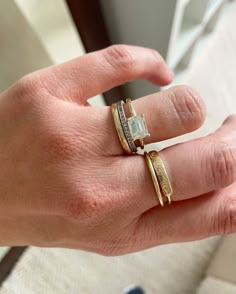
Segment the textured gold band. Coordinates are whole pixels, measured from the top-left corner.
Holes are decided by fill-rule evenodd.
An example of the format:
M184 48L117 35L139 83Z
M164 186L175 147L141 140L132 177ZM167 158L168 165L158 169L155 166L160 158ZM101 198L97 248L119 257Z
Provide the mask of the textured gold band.
M158 178L158 179L162 192L167 199L169 204L171 203L171 197L173 193L173 191L170 180L167 173L165 166L158 152L156 151L152 151L148 153L151 159L156 175Z
M127 141L123 130L122 127L120 120L119 115L117 108L117 103L113 103L111 107L112 107L112 113L116 129L119 139L121 143L122 147L126 153L131 154L132 154L132 151L130 149Z
M155 172L151 158L147 152L144 153L146 160L152 179L153 183L156 193L158 199L161 206L164 206L164 202L162 196L162 195L158 181L157 176Z

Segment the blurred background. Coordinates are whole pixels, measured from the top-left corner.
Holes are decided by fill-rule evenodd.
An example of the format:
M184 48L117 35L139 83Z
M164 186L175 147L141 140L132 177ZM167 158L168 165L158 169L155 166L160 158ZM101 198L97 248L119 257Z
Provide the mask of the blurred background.
M85 1L75 0L50 0L46 1L28 0L10 0L0 2L1 16L1 29L0 33L1 39L0 64L1 71L0 84L0 90L2 91L23 75L34 70L53 64L57 64L79 56L86 52L100 49L111 44L122 43L131 44L154 48L159 51L176 74L175 83L181 83L187 69L191 64L205 45L216 26L224 17L232 5L232 1L222 0L150 0L146 1L138 0ZM155 86L143 81L138 81L124 86L123 89L124 95L136 98L157 90Z
M236 10L235 1L222 0L88 0L9 0L0 2L0 91L4 91L18 79L26 74L38 69L63 62L116 43L124 43L154 48L160 52L175 73L175 79L172 85L186 82L202 90L206 97L206 102L211 101L207 97L214 96L215 106L209 102L208 123L208 131L213 130L219 122L214 116L222 104L221 96L226 94L226 88L230 85L231 90L236 92L235 85L235 72L223 71L224 67L219 68L215 65L222 56L213 54L215 44L228 44L221 51L235 52L236 48L230 28L235 27ZM107 260L91 254L56 249L46 250L18 248L0 248L0 284L6 281L3 288L0 288L0 294L25 293L120 293L121 289L130 284L144 284L150 293L201 293L236 293L236 277L232 276L233 266L227 270L228 265L224 265L224 272L230 272L227 277L218 270L223 260L236 261L236 252L231 249L236 246L235 240L227 241L223 248L232 254L228 259L220 254L213 263L217 265L209 267L210 261L222 242L220 237L197 243L168 246L164 249L157 249L127 257ZM145 81L135 81L97 96L90 100L92 105L104 105L127 96L136 98L161 89ZM76 278L75 272L79 274L80 287L72 287L67 285L72 280L62 282L60 275L54 277L54 281L51 286L45 275L41 276L42 271L52 274L56 269L48 266L46 259L60 267L63 263L67 269L64 274ZM204 80L220 70L222 75L227 76L227 84L220 86L218 78L216 90L214 80L204 84ZM197 287L208 272L224 281L230 276L230 285L224 286L220 281L204 281L204 288ZM231 100L224 99L224 108L217 118L221 119L230 113L235 106ZM5 280L24 251L25 262L20 264L16 277L11 276L13 280ZM40 292L34 288L35 280L29 275L33 272L43 285ZM87 285L86 279L94 285L103 287L104 292ZM168 277L170 267L176 278L172 283ZM231 58L223 63L235 65L235 60ZM163 272L155 265L153 261L162 266ZM55 286L58 279L64 287ZM230 38L222 40L227 33ZM26 283L32 280L27 290ZM169 256L174 260L175 264L170 261ZM14 284L22 288L13 288ZM110 290L112 284L115 290ZM203 80L198 79L202 74ZM158 276L162 281L158 282Z

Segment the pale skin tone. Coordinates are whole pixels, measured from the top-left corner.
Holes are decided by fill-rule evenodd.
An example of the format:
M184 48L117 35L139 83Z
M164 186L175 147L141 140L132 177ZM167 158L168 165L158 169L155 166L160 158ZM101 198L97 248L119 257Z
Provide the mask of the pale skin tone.
M208 136L162 150L160 154L166 166L174 191L172 205L161 208L156 199L155 192L149 172L143 156L139 155L128 156L124 154L115 130L110 107L89 107L86 99L116 86L135 79L146 79L156 84L167 85L172 81L173 75L157 52L149 49L119 45L89 54L64 64L32 73L24 78L0 95L0 246L27 245L75 248L94 252L105 255L118 255L138 251L162 244L200 239L209 236L236 232L236 145L236 117L232 116L225 121L220 129ZM177 136L194 130L201 126L205 117L205 107L200 95L187 86L180 86L135 100L133 104L138 113L145 113L146 120L151 136L145 140L146 144L152 143Z

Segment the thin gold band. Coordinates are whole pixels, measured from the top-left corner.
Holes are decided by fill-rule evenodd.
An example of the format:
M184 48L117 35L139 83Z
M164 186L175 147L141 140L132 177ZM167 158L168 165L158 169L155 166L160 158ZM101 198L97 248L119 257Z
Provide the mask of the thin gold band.
M116 129L119 139L121 143L122 147L126 153L130 154L133 152L130 149L127 141L123 130L122 127L120 120L119 115L117 108L117 103L113 103L115 104L112 104L112 113Z
M137 148L130 132L129 126L127 120L123 105L125 104L124 101L120 101L118 102L117 103L117 110L119 115L120 121L120 123L122 127L124 134L125 137L128 144L129 148L134 155L137 151Z
M160 185L162 192L167 199L168 199L168 203L171 204L171 197L173 193L173 191L170 180L168 175L164 164L158 152L156 151L152 151L148 153L151 159L157 178L158 176L158 181L160 184Z
M137 116L136 112L132 104L132 100L129 98L127 98L126 101L127 105L128 103L129 110L132 116Z
M147 152L144 153L146 160L152 179L153 183L156 193L158 199L161 206L164 206L164 202L162 196L162 195L158 181L157 176L155 172L151 158Z

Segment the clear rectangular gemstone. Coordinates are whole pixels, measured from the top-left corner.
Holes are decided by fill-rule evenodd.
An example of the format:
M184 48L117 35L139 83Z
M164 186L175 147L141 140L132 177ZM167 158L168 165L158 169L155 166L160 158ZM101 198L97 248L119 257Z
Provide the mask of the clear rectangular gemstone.
M145 121L143 115L139 115L141 116L134 116L128 119L128 123L132 137L134 141L140 139L142 139L150 135L148 132Z

